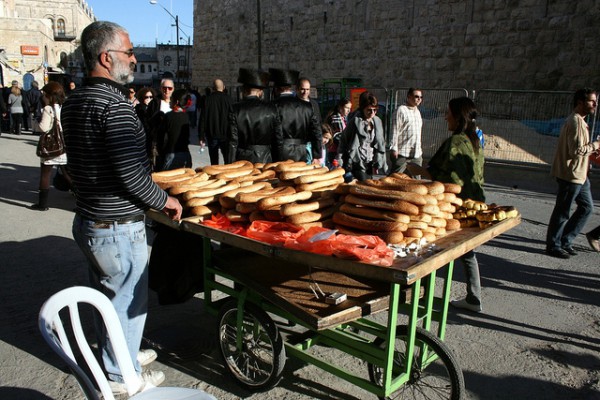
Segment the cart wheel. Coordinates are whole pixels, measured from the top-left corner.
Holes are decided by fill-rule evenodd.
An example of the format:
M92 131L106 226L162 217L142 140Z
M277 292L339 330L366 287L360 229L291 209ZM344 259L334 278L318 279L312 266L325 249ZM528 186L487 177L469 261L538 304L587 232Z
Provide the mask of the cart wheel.
M218 337L223 358L230 371L242 387L252 391L257 391L269 389L276 385L280 378L285 362L285 351L282 339L274 322L263 310L250 303L245 303L242 329L238 332L237 323L238 304L236 299L232 299L222 306L219 314ZM239 334L242 338L241 348L238 348L236 339Z
M465 391L464 378L455 357L448 347L436 336L425 330L417 327L415 342L412 371L410 372L411 376L407 383L402 386L389 397L380 397L380 399L443 399L460 400L464 395ZM407 325L399 325L397 329L397 338L395 346L394 365L394 370L404 367L408 329ZM368 368L370 380L382 387L384 369L369 363ZM421 355L425 344L427 347L428 355L430 358L433 352L439 357L422 365ZM382 348L385 344L384 339L378 338L373 343ZM394 375L400 373L395 371Z

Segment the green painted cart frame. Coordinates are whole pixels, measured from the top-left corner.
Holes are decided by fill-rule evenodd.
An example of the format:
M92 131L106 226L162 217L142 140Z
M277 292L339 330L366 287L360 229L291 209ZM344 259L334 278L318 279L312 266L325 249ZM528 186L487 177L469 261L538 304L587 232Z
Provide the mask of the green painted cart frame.
M440 359L447 370L448 378L448 398L459 399L464 396L464 382L462 374L451 351L443 343L445 334L454 263L455 259L519 224L521 217L505 220L485 229L471 228L460 230L436 241L436 252L425 253L422 257L398 258L390 268L277 247L185 220L178 224L152 212L151 217L161 222L202 237L204 249L204 301L209 312L216 314L224 321L230 316L232 327L221 329L221 336L229 329L234 333L230 345L238 351L249 351L245 342L247 335L257 334L254 328L268 331L270 351L279 352L278 331L267 320L267 312L306 329L302 339L284 343L285 351L272 355L269 374L255 381L233 366L233 373L241 385L251 390L264 390L276 384L283 368L285 353L318 367L384 399L406 385L417 383L428 364ZM307 272L311 278L315 271L323 271L332 275L321 280L321 287L351 278L348 289L355 287L357 282L365 283L368 294L340 306L327 306L316 311L292 296L298 294L298 283L307 285ZM311 347L321 344L327 345L368 363L370 377L359 376L339 366L324 360L310 352ZM368 317L382 311L388 311L386 323L379 323ZM285 282L272 275L277 271L290 271ZM227 245L225 250L212 250L211 241ZM224 307L222 297L219 293L229 295L229 305ZM405 326L398 325L399 315L409 319ZM442 284L438 285L436 294L436 278L441 278ZM396 349L396 343L402 343L402 350ZM248 318L248 312L259 318ZM223 308L230 312L224 314Z

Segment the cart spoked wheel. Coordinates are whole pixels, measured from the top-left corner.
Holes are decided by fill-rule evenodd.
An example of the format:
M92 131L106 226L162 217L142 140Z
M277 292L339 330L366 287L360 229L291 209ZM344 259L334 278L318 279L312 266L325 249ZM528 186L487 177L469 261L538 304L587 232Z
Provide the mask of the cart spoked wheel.
M222 355L229 370L241 386L252 391L257 391L269 389L276 385L280 378L285 362L285 351L282 339L274 322L263 310L252 304L246 302L244 306L243 321L240 328L237 324L238 308L237 300L231 299L221 309L219 315L218 335ZM238 344L238 337L241 337L241 344Z
M436 335L417 327L416 332L413 361L409 380L389 397L380 397L380 399L444 399L459 400L463 398L465 391L464 378L455 357L448 347ZM400 324L397 328L397 338L395 343L394 366L393 376L397 376L405 365L407 345L408 327ZM369 363L368 367L370 380L378 385L383 386L384 369ZM379 338L373 343L383 348L386 343L383 339Z

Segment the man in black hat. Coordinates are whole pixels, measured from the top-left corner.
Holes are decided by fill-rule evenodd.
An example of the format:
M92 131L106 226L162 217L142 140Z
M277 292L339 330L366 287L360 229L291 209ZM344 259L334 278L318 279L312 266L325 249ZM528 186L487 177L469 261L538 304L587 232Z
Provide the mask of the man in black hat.
M283 145L278 151L280 160L291 159L295 161L307 161L307 143L311 142L311 151L313 163L320 164L322 156L322 135L318 120L310 104L297 98L292 91L292 84L298 80L299 72L291 70L270 69L269 72L275 87L275 93L276 99L272 102L276 105L282 125L283 135Z
M279 160L276 153L281 146L283 137L281 123L275 106L262 100L263 90L267 85L269 80L269 74L263 71L240 68L237 82L243 83L243 100L233 105L229 118L229 147L226 162L231 163L238 160L246 160L256 163L267 163Z

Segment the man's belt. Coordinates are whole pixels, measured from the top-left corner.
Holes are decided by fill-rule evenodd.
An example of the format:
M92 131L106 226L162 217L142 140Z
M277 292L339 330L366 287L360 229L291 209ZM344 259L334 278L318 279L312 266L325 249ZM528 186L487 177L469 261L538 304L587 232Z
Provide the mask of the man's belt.
M107 229L112 228L115 224L119 225L130 224L143 221L145 217L144 213L139 215L131 216L122 218L101 220L89 219L94 223L92 228L99 229Z

